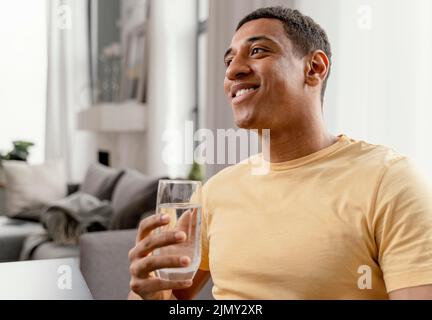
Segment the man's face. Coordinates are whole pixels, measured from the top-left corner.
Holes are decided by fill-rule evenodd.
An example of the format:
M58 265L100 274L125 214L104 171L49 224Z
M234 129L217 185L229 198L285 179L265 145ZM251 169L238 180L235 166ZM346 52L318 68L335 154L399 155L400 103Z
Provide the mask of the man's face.
M277 129L292 125L301 114L301 108L297 107L302 98L304 83L304 62L294 54L292 43L287 36L281 21L274 19L258 19L246 23L237 31L225 56L225 64L227 68L224 81L224 90L232 106L236 124L241 128L250 129Z

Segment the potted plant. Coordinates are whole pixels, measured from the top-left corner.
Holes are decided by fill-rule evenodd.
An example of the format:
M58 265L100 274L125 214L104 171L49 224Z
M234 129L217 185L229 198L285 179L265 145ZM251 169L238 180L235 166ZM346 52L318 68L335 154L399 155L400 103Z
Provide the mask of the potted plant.
M11 160L22 161L27 162L27 161L29 154L29 148L35 145L34 144L33 142L25 141L13 141L13 149L4 155L0 153L0 185L5 183L4 182L4 177L2 167L2 161L5 160Z
M204 171L202 166L196 162L194 161L192 165L191 169L188 175L188 180L203 181L204 179Z

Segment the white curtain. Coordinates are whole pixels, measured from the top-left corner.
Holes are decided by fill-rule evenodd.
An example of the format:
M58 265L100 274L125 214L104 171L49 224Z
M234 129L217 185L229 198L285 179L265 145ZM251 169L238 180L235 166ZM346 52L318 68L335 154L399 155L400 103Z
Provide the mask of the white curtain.
M66 166L69 181L77 182L83 180L88 164L96 159L93 139L90 134L76 130L75 121L77 112L89 106L91 101L89 56L88 0L48 0L48 69L47 92L46 127L46 161L62 159Z
M147 172L156 175L168 175L172 177L186 177L191 166L185 162L185 153L191 141L190 137L185 135L185 122L192 119L192 112L195 102L195 41L197 24L195 11L197 6L195 0L156 0L151 2L150 15L150 46L148 111L147 145L148 163Z
M387 145L412 158L426 174L432 178L432 151L430 139L432 138L432 82L430 78L432 70L432 2L428 0L328 0L321 2L310 0L297 0L296 7L319 22L328 32L333 49L333 69L328 84L324 112L329 127L335 133L345 133L356 139L362 139L373 143Z

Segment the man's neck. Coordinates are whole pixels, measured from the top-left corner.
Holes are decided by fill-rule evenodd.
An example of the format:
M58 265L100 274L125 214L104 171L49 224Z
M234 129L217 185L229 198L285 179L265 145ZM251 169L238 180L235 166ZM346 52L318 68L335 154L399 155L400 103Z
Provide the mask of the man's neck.
M280 132L270 131L270 139L262 138L263 146L264 158L268 161L275 163L283 162L301 158L328 147L335 143L338 138L327 132L323 124L314 126L310 126L302 130L298 128L294 128L291 130L284 130ZM265 144L269 143L270 141L270 148L266 148Z

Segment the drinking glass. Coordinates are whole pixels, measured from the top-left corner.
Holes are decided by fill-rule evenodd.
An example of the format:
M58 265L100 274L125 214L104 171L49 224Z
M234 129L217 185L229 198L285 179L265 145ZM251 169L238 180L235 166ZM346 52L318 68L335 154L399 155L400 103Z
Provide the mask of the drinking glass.
M159 278L167 280L192 280L199 267L201 259L201 212L202 206L201 193L202 187L200 181L172 180L159 180L156 209L156 214L160 215L165 214L170 216L170 221L168 225L157 228L155 232L160 233L170 231L184 231L187 237L185 241L181 243L171 245L156 249L153 253L154 255L177 256L188 256L191 262L187 267L171 268L167 268L156 270L156 274Z

